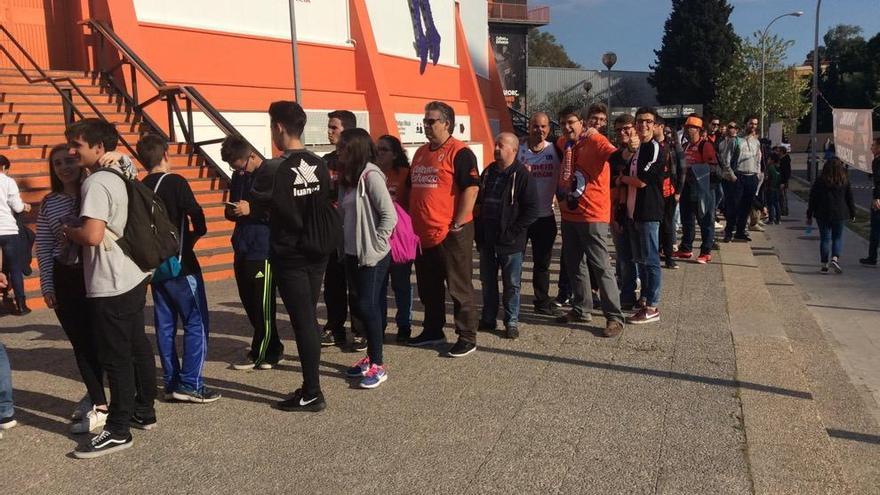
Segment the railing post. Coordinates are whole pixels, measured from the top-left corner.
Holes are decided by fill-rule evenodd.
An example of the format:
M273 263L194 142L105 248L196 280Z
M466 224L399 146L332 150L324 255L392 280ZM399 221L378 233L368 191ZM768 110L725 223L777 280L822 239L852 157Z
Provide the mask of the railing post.
M63 116L64 118L65 127L69 127L74 121L74 110L70 102L72 101L73 95L71 89L61 89L62 93L67 97L62 97Z
M174 96L170 95L166 95L167 109L168 116L169 134L169 142L176 142L176 136L174 118L174 113L173 104L171 98Z
M131 77L132 91L132 99L135 107L139 107L138 87L137 82L137 70L133 64L129 63Z
M186 100L186 109L190 140L189 144L194 148L194 144L196 140L194 135L195 133L193 120L192 103L191 99L187 97Z

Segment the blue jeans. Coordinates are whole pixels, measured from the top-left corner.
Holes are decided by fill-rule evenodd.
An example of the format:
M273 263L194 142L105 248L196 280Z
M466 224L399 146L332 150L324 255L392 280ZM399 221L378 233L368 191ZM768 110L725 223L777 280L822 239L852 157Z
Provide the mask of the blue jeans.
M661 271L659 251L659 230L660 222L632 222L634 229L633 249L635 262L642 281L641 292L641 299L645 300L648 307L656 307L660 300L661 286Z
M13 392L11 376L11 370L9 361L5 346L0 342L0 420L14 416L13 399Z
M821 263L829 263L829 253L831 258L838 258L842 255L843 232L846 221L844 220L823 221L817 219L817 223L819 228L820 238L820 259Z
M381 307L380 300L384 298L381 290L387 279L391 258L390 254L373 266L358 266L357 256L345 255L345 271L349 286L356 286L357 298L353 308L363 323L367 341L367 353L372 364L383 365L383 335Z
M516 327L518 323L523 256L522 252L504 255L496 253L493 246L483 246L480 251L480 277L482 285L483 303L481 321L491 327L495 326L499 306L498 277L498 269L501 268L501 278L503 290L502 303L504 312L503 321L505 328Z
M681 196L681 200L679 205L682 228L682 235L678 250L684 252L691 252L696 234L695 227L695 222L699 224L702 239L701 241L700 254L707 254L711 252L712 245L714 244L714 211L706 210L701 217L699 214L700 205L699 201L692 198L692 191L688 190L695 186L687 182Z
M22 243L18 234L0 236L0 248L2 251L3 266L9 275L9 284L14 292L17 301L23 301L25 297L24 281L22 259L25 254L22 250Z
M207 345L209 321L204 282L200 273L197 273L151 284L154 303L154 321L158 349L162 366L165 390L170 392L182 385L198 391L204 386L202 372L207 355ZM182 366L178 357L175 343L178 318L182 320L184 337Z
M383 333L387 326L387 311L388 303L386 298L389 277L394 295L397 309L395 319L398 331L398 333L409 334L411 330L413 292L411 280L412 266L412 262L399 264L391 264L388 270L388 276L383 282L380 292L380 298Z
M869 239L869 245L868 258L872 261L877 259L878 246L880 246L880 210L873 209L871 212L871 227Z
M616 273L620 280L620 301L621 305L632 305L637 302L636 293L639 271L635 261L635 247L636 242L634 238L636 236L633 222L628 219L623 219L623 231L619 234L613 234L613 238L616 250Z

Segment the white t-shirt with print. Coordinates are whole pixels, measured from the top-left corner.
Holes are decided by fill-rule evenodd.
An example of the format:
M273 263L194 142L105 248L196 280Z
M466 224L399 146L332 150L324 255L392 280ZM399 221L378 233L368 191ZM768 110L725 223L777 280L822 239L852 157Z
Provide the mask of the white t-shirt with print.
M552 206L557 187L558 175L560 167L560 158L554 145L548 141L544 141L544 148L539 152L532 152L527 142L520 145L517 158L530 171L531 177L536 186L539 211L537 215L541 218L554 215Z

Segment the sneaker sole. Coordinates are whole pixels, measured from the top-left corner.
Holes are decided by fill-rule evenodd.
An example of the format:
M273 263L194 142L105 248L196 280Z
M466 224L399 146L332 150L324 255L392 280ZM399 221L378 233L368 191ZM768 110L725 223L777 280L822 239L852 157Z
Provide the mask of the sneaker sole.
M831 269L837 274L842 274L843 272L842 267L841 267L838 265L831 265Z
M0 424L0 430L7 430L17 426L18 424L17 420L13 420L6 423L4 423Z
M408 342L407 345L413 347L425 347L438 345L447 343L445 339L433 339L435 340L430 340L419 342Z
M628 320L626 323L635 325L646 324L660 321L660 317L659 315L657 316L649 319L639 320Z
M300 407L293 407L287 408L275 405L275 408L282 411L287 412L318 412L323 411L326 407L326 402L321 402L316 404L314 403L306 406Z
M157 423L155 422L148 424L144 424L138 423L134 421L130 421L129 425L133 428L140 430L149 431L154 429L157 427Z
M112 447L105 448L99 451L89 452L82 452L74 451L73 454L75 458L82 459L90 459L99 457L117 452L128 449L133 446L133 441L129 441L129 442Z
M210 403L214 402L220 399L221 395L214 398L204 399L206 398L199 398L177 392L173 392L171 397L175 400L183 402L200 403L198 404Z
M257 366L252 363L250 364L234 364L232 365L232 369L242 371L252 370Z
M448 352L447 351L446 356L453 358L457 358L464 357L476 351L477 349L478 348L474 347L473 348L463 353L454 353Z
M359 384L360 388L367 389L373 389L378 387L387 380L388 376L385 374L380 377L379 381L374 384L367 385L362 382Z

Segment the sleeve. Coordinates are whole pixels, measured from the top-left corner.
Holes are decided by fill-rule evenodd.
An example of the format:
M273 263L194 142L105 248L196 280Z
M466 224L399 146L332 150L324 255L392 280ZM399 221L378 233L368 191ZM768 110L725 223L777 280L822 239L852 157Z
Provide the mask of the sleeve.
M807 210L806 215L808 219L812 219L819 201L819 189L821 186L819 181L816 181L813 185L810 191Z
M470 148L462 148L456 155L453 162L454 170L454 177L455 183L461 190L475 186L479 186L479 177L476 156Z
M731 158L733 146L731 145L732 141L731 139L725 139L719 144L717 157L718 163L726 175L731 172Z
M280 165L280 160L274 159L264 161L262 165L254 172L253 182L251 186L250 196L253 201L251 203L251 215L257 217L263 217L271 210L274 185L274 177Z
M706 142L702 150L702 156L705 163L711 166L716 166L719 164L718 157L715 151L714 146L711 142Z
M111 211L113 200L113 195L108 186L98 174L110 177L111 173L96 172L92 177L83 184L82 191L82 203L80 216L98 220L108 223L111 215ZM115 177L116 180L123 181L119 177Z
M880 199L880 156L874 160L872 169L873 189L873 199Z
M207 229L205 217L203 209L198 203L195 198L192 190L185 178L179 176L178 196L182 210L189 216L191 222L192 232L194 236L199 237L203 236L207 233Z
M131 158L126 155L122 155L119 161L120 168L122 172L128 179L133 180L137 180L137 170Z
M641 181L647 184L662 184L664 177L664 171L666 160L665 150L657 142L651 142L650 154L643 166L640 162L637 172L637 178ZM640 155L640 159L644 155Z
M527 172L523 178L520 190L520 208L519 215L512 226L515 235L519 235L522 231L526 229L537 220L539 213L537 192L537 188L535 182Z
M387 241L392 233L397 222L397 214L392 199L385 183L380 174L376 173L368 173L365 179L367 183L366 191L371 205L376 211L379 220L376 226L377 232Z
M16 213L21 213L24 209L24 204L21 198L17 183L11 178L7 176L9 185L6 201L11 210Z
M52 196L48 196L42 203L36 224L36 235L35 240L41 290L42 294L55 293L53 276L54 264L53 253L56 241L55 237L52 232L49 219L47 217L46 212L51 209Z
M612 153L614 153L617 149L604 135L597 133L589 138L596 144L598 158L603 162L607 162Z
M240 174L234 173L229 184L229 202L238 202L241 198L241 187L240 183L243 177ZM234 222L238 219L230 214L231 208L225 205L224 206L224 217L227 221Z
M781 160L780 175L780 183L787 185L789 182L792 174L791 161L790 157L787 155Z

